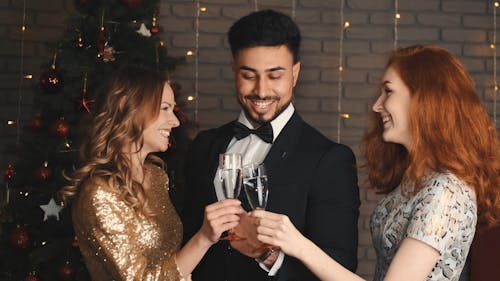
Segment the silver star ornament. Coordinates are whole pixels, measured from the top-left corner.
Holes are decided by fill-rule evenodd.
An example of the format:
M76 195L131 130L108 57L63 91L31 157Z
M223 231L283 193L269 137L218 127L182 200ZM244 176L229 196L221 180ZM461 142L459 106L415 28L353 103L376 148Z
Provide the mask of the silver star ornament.
M44 219L42 220L46 221L49 217L56 217L56 220L59 221L60 219L59 212L65 207L56 204L55 200L52 197L48 203L49 204L44 205L40 205L40 207L44 212Z

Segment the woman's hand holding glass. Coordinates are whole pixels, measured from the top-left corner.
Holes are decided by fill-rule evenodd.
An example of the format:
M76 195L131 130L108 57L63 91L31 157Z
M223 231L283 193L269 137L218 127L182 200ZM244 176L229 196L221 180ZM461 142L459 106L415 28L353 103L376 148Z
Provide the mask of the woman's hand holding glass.
M237 226L240 220L240 214L245 212L241 206L241 202L236 199L226 199L216 202L205 207L205 211L203 224L199 232L212 244L218 241L223 232L230 230Z
M241 154L232 153L219 154L219 164L218 168L217 173L221 182L222 192L224 199L234 199L238 198L240 191L242 183L242 158ZM238 240L245 239L238 236L234 233L233 228L230 228L227 236L220 237L219 240Z
M268 181L268 176L265 167L263 163L259 164L253 164L245 165L243 168L243 187L248 201L250 205L253 210L263 210L266 208L267 204L269 190ZM267 252L271 251L274 252L279 249L275 244L263 243L263 245L253 250L256 253L260 253L265 250L262 254L266 257Z
M307 245L308 241L295 227L287 216L257 209L257 210L252 211L251 215L255 220L257 235L257 239L264 244L273 245L280 248L286 254L294 257L299 258L300 254Z

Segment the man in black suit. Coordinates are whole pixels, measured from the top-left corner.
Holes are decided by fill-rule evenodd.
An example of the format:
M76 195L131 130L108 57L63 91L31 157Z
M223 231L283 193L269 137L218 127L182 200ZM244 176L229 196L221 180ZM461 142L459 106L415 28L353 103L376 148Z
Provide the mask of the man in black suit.
M270 10L252 13L238 20L229 30L228 36L233 58L233 68L237 98L242 110L238 119L218 128L200 132L193 143L187 161L185 202L181 216L184 227L184 237L186 242L202 224L204 207L222 198L221 184L215 177L219 154L227 152L242 153L243 164L264 162L268 174L269 194L267 209L273 212L286 214L300 231L346 268L355 271L357 264L357 222L359 214L359 195L354 155L348 147L331 141L302 120L292 104L293 92L300 70L299 51L301 37L297 25L286 15ZM285 255L278 250L271 250L256 244L252 236L254 226L248 216L244 215L237 229L238 233L243 233L247 239L240 241L220 241L210 249L193 273L193 280L219 281L226 280L240 281L245 280L318 280L299 261ZM245 197L239 196L244 206L248 207Z

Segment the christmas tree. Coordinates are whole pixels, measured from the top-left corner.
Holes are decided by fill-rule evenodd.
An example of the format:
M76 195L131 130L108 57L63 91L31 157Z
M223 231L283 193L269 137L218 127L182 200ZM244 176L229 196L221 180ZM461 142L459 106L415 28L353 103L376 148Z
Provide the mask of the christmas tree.
M19 161L8 166L4 172L4 189L10 194L0 199L0 280L90 280L82 260L72 227L70 206L62 206L56 192L66 183L63 173L70 174L78 164L78 146L82 137L81 128L92 114L94 103L99 100L98 89L116 69L128 64L133 64L157 70L168 76L183 59L168 56L166 45L160 40L161 28L157 19L159 0L76 0L74 4L79 14L68 16L63 38L54 44L47 44L54 54L42 68L42 72L34 89L37 93L37 105L40 109L40 113L33 117L24 131L17 147ZM182 102L175 108L182 125L173 133L174 141L166 155L160 155L169 163L168 167L174 203L180 201L177 197L182 189L182 170L184 154L187 148L193 125L182 111ZM173 88L179 104L179 86L174 84Z

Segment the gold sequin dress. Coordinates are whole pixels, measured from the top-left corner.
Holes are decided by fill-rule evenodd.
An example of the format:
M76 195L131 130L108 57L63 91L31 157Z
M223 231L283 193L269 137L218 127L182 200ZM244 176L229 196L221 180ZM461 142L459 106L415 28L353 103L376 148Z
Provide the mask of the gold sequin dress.
M84 185L74 203L72 210L73 223L80 248L91 277L95 281L146 280L150 281L173 280L183 280L175 262L175 254L179 249L182 237L182 225L168 195L168 178L166 174L160 167L148 165L147 169L151 174L151 187L146 193L151 209L159 215L152 217L147 217L135 211L119 198L118 193L115 188L105 184L94 184L100 180L89 181Z

